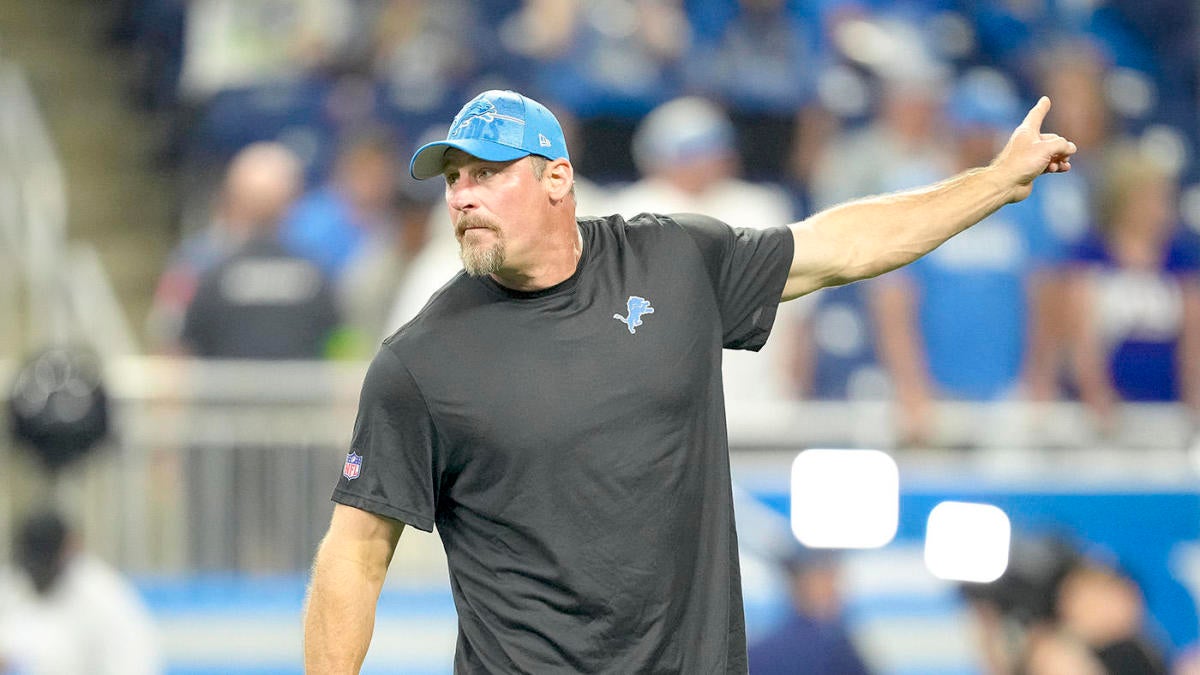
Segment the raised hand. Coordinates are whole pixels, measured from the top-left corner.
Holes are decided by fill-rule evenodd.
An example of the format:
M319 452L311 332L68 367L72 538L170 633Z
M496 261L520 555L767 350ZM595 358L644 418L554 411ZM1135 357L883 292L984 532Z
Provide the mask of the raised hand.
M1007 143L992 164L1010 184L1010 202L1022 201L1031 193L1033 180L1044 173L1060 173L1071 169L1070 158L1077 150L1076 144L1056 134L1041 132L1041 126L1051 106L1051 100L1043 95L1028 113L1022 123L1015 129Z

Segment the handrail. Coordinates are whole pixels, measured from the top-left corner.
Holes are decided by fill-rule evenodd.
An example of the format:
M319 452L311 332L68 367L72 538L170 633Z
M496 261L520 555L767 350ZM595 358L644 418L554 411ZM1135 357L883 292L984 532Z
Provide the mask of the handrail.
M114 433L110 444L60 477L59 499L84 518L86 535L102 553L131 570L160 573L190 570L295 571L305 568L330 516L329 494L350 442L366 362L306 362L211 361L160 357L109 358L105 365ZM1188 411L1174 404L1121 406L1112 436L1098 436L1085 409L1070 402L1034 406L1018 402L940 404L934 409L948 445L974 446L970 451L896 447L892 405L886 401L733 401L728 401L728 429L735 482L748 489L778 483L794 453L812 447L854 447L887 450L896 459L907 486L950 484L984 490L999 487L1031 489L1048 484L1117 492L1194 491L1200 467L1191 443ZM0 557L11 518L54 487L30 459L0 436L0 473L22 477L0 492ZM0 407L6 406L16 362L0 358ZM411 555L429 557L419 546ZM1022 426L1030 433L1014 435Z
M34 344L66 339L68 325L57 276L66 247L67 204L64 175L30 86L20 66L7 61L0 64L0 99L3 103L2 147L7 171L19 193L19 221L13 224L18 245L13 249L21 251L27 291L26 315L28 335Z
M18 350L75 340L89 343L104 356L122 356L136 353L136 341L95 250L87 244L68 245L68 203L64 170L28 79L19 65L0 59L0 251L0 260L9 274L18 274L19 278L3 284L6 289L0 297L0 320L10 334L0 336ZM19 287L23 284L26 293L22 305Z
M367 363L355 361L257 361L184 359L164 357L135 357L111 360L109 374L116 400L219 409L260 406L310 408L352 418ZM1188 451L1195 439L1193 421L1186 407L1178 404L1123 404L1113 416L1111 430L1101 431L1087 408L1073 401L1034 403L1016 400L988 403L943 401L934 407L939 444L946 447L1014 450L1093 449ZM726 401L730 445L738 449L792 448L825 444L886 449L898 448L892 403L885 400L730 400ZM328 440L339 441L350 429L330 429ZM288 430L261 429L264 440Z

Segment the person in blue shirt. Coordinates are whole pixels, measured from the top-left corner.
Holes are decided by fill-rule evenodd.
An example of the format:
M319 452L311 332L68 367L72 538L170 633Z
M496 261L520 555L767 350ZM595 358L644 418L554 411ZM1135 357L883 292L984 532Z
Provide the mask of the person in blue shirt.
M336 283L340 280L346 267L360 252L367 243L385 235L389 230L395 191L399 176L396 166L397 150L391 138L383 132L366 131L349 139L338 154L332 179L300 199L286 219L280 235L285 246L298 255L317 264L328 278Z
M790 593L790 611L774 631L748 648L749 670L752 675L866 675L869 671L841 617L841 602L838 584L840 558L833 550L809 549L798 545L784 562Z
M992 215L963 236L950 241L908 267L875 283L871 303L877 326L880 358L891 377L900 414L900 442L911 445L938 442L933 405L938 400L995 401L1016 397L1024 379L1035 377L1029 370L1032 363L1051 367L1055 361L1040 354L1054 348L1053 333L1032 320L1034 300L1042 296L1038 286L1065 255L1066 245L1050 226L1039 197ZM1018 111L1014 97L996 71L975 71L962 79L950 96L945 113L954 130L954 158L965 167L992 153L1003 138L1001 130Z
M1137 148L1119 147L1110 152L1099 198L1100 229L1079 246L1070 284L1073 368L1080 396L1101 422L1113 420L1113 407L1120 401L1181 401L1200 414L1200 242L1195 234L1179 226L1176 202L1178 185L1173 170Z

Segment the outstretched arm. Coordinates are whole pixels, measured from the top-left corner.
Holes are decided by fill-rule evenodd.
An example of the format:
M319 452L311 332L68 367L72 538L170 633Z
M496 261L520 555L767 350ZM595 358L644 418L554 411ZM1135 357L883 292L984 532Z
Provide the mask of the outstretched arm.
M305 672L311 675L353 675L359 672L372 637L376 606L386 573L404 524L348 506L336 504L330 527L317 552L305 614L304 641Z
M1031 193L1033 180L1042 174L1068 171L1077 146L1061 136L1041 132L1041 125L1051 105L1048 98L1042 97L1012 134L1008 142L989 166L970 170L944 181L924 188L853 201L826 210L791 226L796 248L782 299L788 300L826 286L834 286L872 277L912 262L1006 204L1022 200Z

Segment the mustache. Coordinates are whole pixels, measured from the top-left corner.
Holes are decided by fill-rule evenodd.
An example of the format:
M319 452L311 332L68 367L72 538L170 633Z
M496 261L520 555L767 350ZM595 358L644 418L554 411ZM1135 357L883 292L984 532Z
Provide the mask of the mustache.
M467 229L480 228L484 228L499 233L499 227L494 222L487 218L476 214L466 214L459 219L455 226L455 232L457 237L461 238Z

